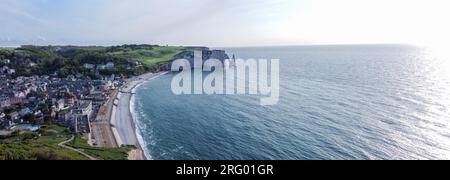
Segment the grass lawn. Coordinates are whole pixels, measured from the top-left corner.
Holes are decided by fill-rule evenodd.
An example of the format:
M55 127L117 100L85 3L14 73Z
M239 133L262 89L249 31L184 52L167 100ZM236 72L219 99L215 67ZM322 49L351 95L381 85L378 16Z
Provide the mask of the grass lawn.
M170 61L175 59L175 56L182 52L181 47L169 46L161 47L163 46L159 47L155 47L151 49L144 49L125 51L119 51L111 53L113 56L117 56L126 58L130 60L136 60L142 63L150 66L155 65L159 63Z

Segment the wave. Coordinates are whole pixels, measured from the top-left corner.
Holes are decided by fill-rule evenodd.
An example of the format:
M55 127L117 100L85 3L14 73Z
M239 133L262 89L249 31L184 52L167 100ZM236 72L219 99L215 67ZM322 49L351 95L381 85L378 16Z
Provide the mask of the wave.
M157 75L142 82L137 84L131 91L133 94L130 100L130 110L132 118L135 128L136 137L140 146L144 153L145 158L148 160L153 160L153 158L149 149L147 148L148 146L142 135L141 129L142 125L141 121L139 121L139 115L136 110L136 90L142 86L142 85L151 81L152 80L168 73L169 72L165 72L158 75Z

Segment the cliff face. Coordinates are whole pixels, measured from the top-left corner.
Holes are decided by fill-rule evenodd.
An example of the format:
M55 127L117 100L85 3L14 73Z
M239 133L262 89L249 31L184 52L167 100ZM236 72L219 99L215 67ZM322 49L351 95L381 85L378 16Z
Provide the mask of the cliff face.
M223 50L211 50L208 48L202 47L198 47L196 48L191 48L182 52L179 57L181 59L185 59L189 61L191 65L192 68L203 68L201 67L195 67L194 64L194 50L197 50L202 52L202 65L207 60L212 59L216 59L222 62L222 64L225 60L230 58L227 53ZM161 65L160 68L161 71L170 71L171 69L171 63L173 62L169 62Z
M209 50L207 51L203 51L203 57L204 55L203 59L204 61L210 59L217 59L223 62L224 60L229 59L229 57L224 50Z

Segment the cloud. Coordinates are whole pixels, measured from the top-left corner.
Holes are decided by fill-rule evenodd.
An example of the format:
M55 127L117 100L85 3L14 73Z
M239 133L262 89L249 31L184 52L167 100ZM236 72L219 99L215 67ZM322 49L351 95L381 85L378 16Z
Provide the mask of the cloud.
M410 42L414 40L418 42L434 42L444 38L449 29L445 18L450 16L446 0L398 0L394 1L382 0L377 1L365 0L264 0L125 0L29 0L25 1L9 0L2 0L0 7L0 34L4 37L10 37L24 43L77 44L94 44L98 45L130 43L140 43L186 45L230 46L321 43L360 43L383 42Z
M0 33L25 41L33 42L35 38L44 35L47 43L76 44L135 43L184 44L201 44L206 45L210 43L216 45L224 44L225 40L219 40L222 38L235 39L236 43L245 36L260 34L268 18L272 17L276 14L284 14L281 10L275 8L288 1L278 0L270 0L266 1L252 0L243 1L235 0L148 0L39 0L20 1L6 0L0 6L0 25L5 28L0 29ZM239 33L239 29L246 31Z

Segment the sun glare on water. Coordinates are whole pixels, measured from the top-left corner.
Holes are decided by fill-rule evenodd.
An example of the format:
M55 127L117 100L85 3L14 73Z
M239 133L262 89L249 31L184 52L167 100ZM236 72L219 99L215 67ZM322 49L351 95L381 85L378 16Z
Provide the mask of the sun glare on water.
M429 62L425 62L430 69L426 71L427 81L432 82L432 86L424 87L431 90L427 92L436 92L432 95L427 96L432 99L433 104L427 104L428 108L429 114L435 114L433 122L441 126L435 126L431 129L435 129L435 132L423 132L426 136L431 137L443 147L443 149L450 149L450 79L450 47L443 42L438 42L426 46L425 55L425 59ZM440 156L446 159L450 159L450 152L447 151L434 152L441 155Z

